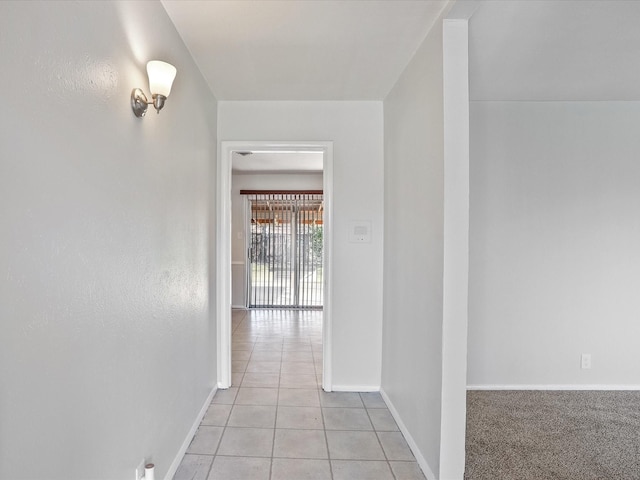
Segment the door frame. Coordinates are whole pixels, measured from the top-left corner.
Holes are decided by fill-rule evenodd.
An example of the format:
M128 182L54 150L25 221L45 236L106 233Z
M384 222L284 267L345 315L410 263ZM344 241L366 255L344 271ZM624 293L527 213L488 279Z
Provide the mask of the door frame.
M215 287L216 297L215 301L217 348L217 385L221 390L231 387L231 262L232 229L231 224L231 195L232 155L234 151L319 151L323 153L323 193L324 197L323 238L323 269L324 297L322 329L323 333L323 377L322 386L325 391L331 391L332 387L332 317L331 313L332 255L333 230L332 225L333 183L333 142L323 141L295 142L235 141L220 141L219 146L216 179L216 246Z

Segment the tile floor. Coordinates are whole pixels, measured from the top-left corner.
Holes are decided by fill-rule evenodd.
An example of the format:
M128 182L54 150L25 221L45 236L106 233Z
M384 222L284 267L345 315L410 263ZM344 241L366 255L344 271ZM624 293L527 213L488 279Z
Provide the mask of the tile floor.
M407 444L380 395L376 393L326 393L321 388L322 357L321 312L285 310L234 310L232 317L233 331L232 360L233 388L217 392L173 480L411 480L424 478Z

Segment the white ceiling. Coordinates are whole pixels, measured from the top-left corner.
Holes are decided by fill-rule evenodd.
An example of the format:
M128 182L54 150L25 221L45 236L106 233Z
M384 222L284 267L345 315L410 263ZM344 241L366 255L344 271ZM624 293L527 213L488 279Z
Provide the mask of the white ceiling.
M491 0L482 2L470 20L469 40L470 56L470 96L472 100L529 100L534 101L557 100L640 100L640 1L601 0L597 1L575 0Z
M210 1L198 0L161 0L165 8L218 100L382 100L390 90L446 4L446 0L225 0Z
M241 155L237 152L233 152L232 157L232 171L236 174L275 173L281 174L298 173L321 173L323 170L323 152L300 152L286 151L282 152L272 151L266 151L264 152L254 152L249 155Z
M218 100L380 100L385 97L440 13L448 5L446 0L161 0ZM476 2L459 0L453 7L479 5L470 19L470 96L472 100L640 100L640 0L480 0Z

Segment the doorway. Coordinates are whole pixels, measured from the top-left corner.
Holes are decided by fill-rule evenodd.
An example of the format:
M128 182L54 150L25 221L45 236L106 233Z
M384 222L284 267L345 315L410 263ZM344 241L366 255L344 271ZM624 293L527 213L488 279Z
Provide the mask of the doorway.
M323 210L324 206L322 191L306 191L281 193L271 191L257 192L241 190L241 194L247 195L248 213L248 224L245 230L249 233L247 255L247 302L249 308L310 308L321 309L323 305Z
M232 156L234 152L321 152L323 157L322 164L323 177L322 184L323 195L322 226L323 233L322 240L323 249L322 288L323 295L322 322L323 373L322 386L325 391L332 391L332 315L331 304L332 238L333 157L333 142L322 141L316 142L262 142L240 141L221 141L217 165L216 180L217 190L216 194L215 247L215 260L211 272L215 271L215 278L211 279L212 290L211 297L216 299L215 319L217 344L217 378L218 388L225 389L231 387L231 285L232 255L231 200Z

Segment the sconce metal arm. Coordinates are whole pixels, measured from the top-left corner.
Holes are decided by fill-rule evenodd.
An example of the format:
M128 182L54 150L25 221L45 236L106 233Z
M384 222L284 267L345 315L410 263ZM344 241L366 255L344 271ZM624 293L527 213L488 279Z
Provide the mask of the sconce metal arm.
M140 118L145 116L148 108L148 105L153 104L158 113L163 108L166 98L165 96L157 94L152 95L153 101L149 102L146 96L142 90L138 88L133 88L131 95L131 106L136 117Z

